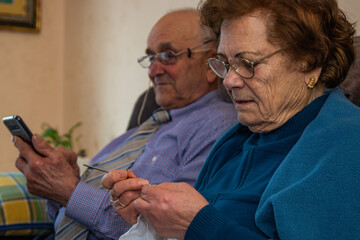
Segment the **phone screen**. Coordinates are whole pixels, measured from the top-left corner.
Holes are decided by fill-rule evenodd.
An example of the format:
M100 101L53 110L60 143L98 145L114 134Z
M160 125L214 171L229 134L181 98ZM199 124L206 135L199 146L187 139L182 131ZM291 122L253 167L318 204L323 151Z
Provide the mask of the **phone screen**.
M20 116L15 115L13 116L4 117L2 120L13 136L16 136L21 138L32 146L32 133L27 126Z

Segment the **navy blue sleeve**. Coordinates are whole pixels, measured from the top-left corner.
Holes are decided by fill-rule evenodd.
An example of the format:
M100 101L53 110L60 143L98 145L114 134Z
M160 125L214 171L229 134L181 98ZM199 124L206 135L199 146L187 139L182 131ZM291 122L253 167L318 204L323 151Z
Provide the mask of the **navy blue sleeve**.
M252 231L244 227L233 221L218 211L211 205L207 205L197 214L191 223L187 231L185 236L185 240L200 240L204 239L211 240L216 240L220 239L225 240L231 240L235 239L240 240L260 240L269 239L259 231L257 232Z

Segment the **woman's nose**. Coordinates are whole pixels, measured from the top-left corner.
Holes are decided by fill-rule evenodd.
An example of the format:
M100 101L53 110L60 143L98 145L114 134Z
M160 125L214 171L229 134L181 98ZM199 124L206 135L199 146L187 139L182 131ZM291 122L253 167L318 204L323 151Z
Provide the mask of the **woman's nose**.
M228 89L237 88L241 88L245 86L245 82L244 81L240 75L236 73L236 71L230 67L229 70L228 74L226 76L223 81L224 86Z

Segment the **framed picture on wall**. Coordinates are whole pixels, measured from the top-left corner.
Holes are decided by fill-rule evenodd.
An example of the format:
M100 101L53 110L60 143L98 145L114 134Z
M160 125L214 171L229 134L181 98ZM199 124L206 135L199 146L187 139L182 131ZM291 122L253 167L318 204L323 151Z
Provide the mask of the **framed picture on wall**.
M10 30L15 31L36 32L40 31L40 0L0 0L0 29Z

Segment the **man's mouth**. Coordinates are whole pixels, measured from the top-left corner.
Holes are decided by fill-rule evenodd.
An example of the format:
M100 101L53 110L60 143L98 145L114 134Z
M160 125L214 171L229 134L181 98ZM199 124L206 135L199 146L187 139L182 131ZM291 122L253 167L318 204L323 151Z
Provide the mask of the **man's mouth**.
M166 78L159 78L155 77L154 82L155 86L162 86L166 85L171 84L171 80Z
M160 86L169 84L170 83L163 82L159 82L155 84L157 85L155 86Z

